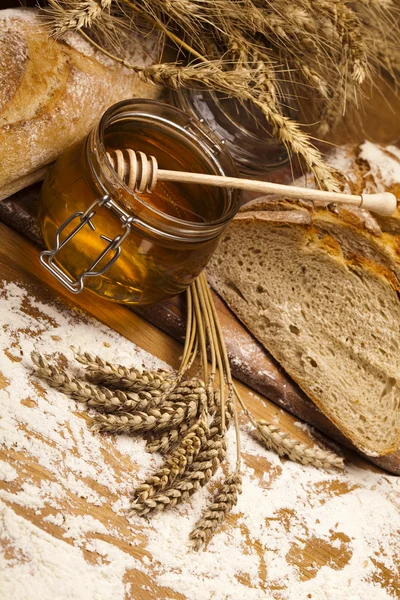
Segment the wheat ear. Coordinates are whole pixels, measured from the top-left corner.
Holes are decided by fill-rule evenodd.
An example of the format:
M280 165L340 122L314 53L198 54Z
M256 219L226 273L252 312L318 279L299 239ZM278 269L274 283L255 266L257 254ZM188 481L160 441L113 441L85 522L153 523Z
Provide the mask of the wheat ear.
M163 431L157 436L152 436L146 443L146 451L150 453L158 452L162 454L166 454L170 452L171 448L177 444L182 437L186 435L190 428L194 424L193 420L189 422L184 422L177 426L167 431Z
M164 370L150 371L146 370L142 372L134 368L130 368L119 365L115 365L105 360L98 356L72 348L75 353L75 357L78 362L86 367L86 376L93 382L119 389L138 392L144 389L148 390L152 389L156 390L167 391L171 386L176 377L176 373Z
M237 502L238 496L241 492L242 477L239 473L235 472L226 479L218 488L213 498L212 502L203 516L198 520L189 536L194 550L198 551L209 541L220 525L221 525Z
M147 441L146 450L151 453L158 452L165 454L185 435L192 424L192 422L187 423L183 422L178 427L170 429L169 431L164 431L158 436L153 436ZM213 400L210 409L210 399L207 408L210 415L214 414L220 408L220 395L219 390L214 390L213 395L214 400ZM225 411L225 424L227 428L229 428L232 418L233 411L231 398L229 397L226 404ZM211 427L212 435L214 435L221 430L221 414L217 412L214 417Z
M45 17L48 17L51 21L52 30L53 34L56 38L60 37L68 31L80 30L83 28L90 28L98 21L100 21L103 17L108 15L108 11L111 5L111 0L103 0L99 3L94 0L48 0L48 4L50 5L51 9L43 9Z
M172 402L168 400L156 407L150 409L147 413L141 412L118 414L98 414L93 416L93 430L98 431L115 434L124 433L133 433L165 430L171 428L175 428L184 422L191 422L200 414L205 403L204 398L205 393L200 395L190 394L189 400L185 395L180 395L182 401Z
M133 500L143 501L154 496L159 492L164 489L171 486L176 478L184 473L190 464L191 465L199 453L202 445L206 439L206 433L208 428L204 418L189 429L187 433L172 454L157 471L144 482L135 489L132 496Z
M135 412L133 411L145 412L158 405L161 400L161 392L158 390L143 391L136 393L113 390L100 386L96 386L87 382L72 377L64 371L53 365L50 365L38 352L33 352L31 356L35 367L35 375L47 381L51 387L55 388L78 401L84 403L89 407L103 410L110 413L116 411Z
M204 59L202 64L182 67L169 64L161 64L144 67L132 64L108 51L81 31L84 38L102 53L135 72L144 82L175 88L193 86L193 82L197 82L215 90L220 91L236 98L241 101L249 101L259 108L273 128L273 133L294 153L303 159L304 163L313 173L319 185L328 191L338 191L338 184L334 172L324 161L321 154L312 144L308 135L301 131L298 124L280 113L272 104L257 95L257 90L252 90L250 72L245 70L225 71L215 63Z
M311 447L293 438L288 434L276 426L271 424L264 420L257 420L250 412L247 408L236 386L234 386L234 391L243 411L255 429L256 437L265 445L267 449L275 451L280 456L286 456L291 460L299 463L329 470L334 469L344 469L344 463L343 458L333 452L316 447Z
M200 451L195 460L174 482L172 486L153 496L144 500L136 499L131 505L131 514L137 514L143 516L147 515L152 512L158 512L177 505L188 500L195 492L208 483L216 472L221 462L225 458L226 448L226 443L224 437L219 432L219 428L211 428L206 442Z
M329 470L337 469L344 470L344 465L343 458L333 452L316 447L311 447L299 441L292 438L278 427L263 420L258 420L256 423L256 437L270 450L274 450L279 456L286 456L291 460L299 463Z
M189 66L184 68L174 65L155 65L143 68L130 65L144 81L175 88L193 86L193 82L196 81L216 90L233 95L239 100L251 102L260 109L273 129L273 134L279 138L292 152L302 158L307 168L312 171L319 185L323 188L330 191L338 191L339 187L332 168L325 163L319 150L312 145L308 135L301 130L299 124L279 112L274 106L257 95L257 90L252 91L244 85L242 74L238 75L236 71L223 71L217 67Z

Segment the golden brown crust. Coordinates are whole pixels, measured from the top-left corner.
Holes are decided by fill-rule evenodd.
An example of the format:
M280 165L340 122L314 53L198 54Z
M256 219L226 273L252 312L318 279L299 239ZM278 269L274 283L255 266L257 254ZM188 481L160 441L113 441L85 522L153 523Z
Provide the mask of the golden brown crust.
M20 191L20 190L32 185L43 180L48 170L49 165L45 165L45 166L30 172L23 176L7 184L1 188L1 192L4 193L4 198L7 198Z
M306 212L302 212L298 210L293 210L289 211L264 211L244 212L240 213L235 217L234 221L250 222L255 221L266 221L284 225L289 224L311 225L311 216Z
M384 233L381 238L377 238L364 228L360 227L359 223L355 224L344 221L329 211L320 209L314 212L296 208L296 204L292 202L292 210L276 211L257 211L241 212L235 217L234 222L268 222L277 225L298 225L304 229L304 246L312 244L328 254L347 267L352 267L356 266L364 269L381 278L394 289L400 292L400 265L394 265L399 256L400 246L398 239ZM376 260L356 252L349 252L345 253L336 237L322 228L324 223L334 224L339 227L348 228L353 236L361 236L372 245L376 252ZM378 257L381 252L383 258L378 262Z
M336 239L330 235L321 231L314 227L311 227L307 233L306 231L304 236L305 240L305 244L307 247L316 248L316 247L330 255L332 257L338 260L345 266L346 262L343 257L340 246Z
M6 197L10 189L14 191L22 188L29 176L57 158L61 152L86 135L98 120L105 109L115 102L132 97L152 97L156 89L142 84L135 75L128 74L126 70L113 64L105 65L94 56L86 55L67 44L50 39L34 9L0 10L0 53L1 59L0 90L0 199ZM77 47L84 48L85 42L81 40L79 34L74 34L80 39Z
M4 68L0 69L0 114L11 101L18 89L22 81L28 60L28 52L27 45L23 36L19 31L6 31L1 32L0 41L0 55L2 58L2 66L15 63L12 71ZM15 61L15 55L19 55L19 60Z

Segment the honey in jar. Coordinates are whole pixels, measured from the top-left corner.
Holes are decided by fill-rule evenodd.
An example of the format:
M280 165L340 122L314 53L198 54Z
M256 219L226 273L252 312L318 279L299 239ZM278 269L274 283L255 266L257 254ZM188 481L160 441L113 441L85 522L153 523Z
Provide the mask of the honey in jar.
M229 153L221 142L202 123L171 106L151 100L131 100L116 104L104 114L99 124L86 139L64 153L51 168L42 187L39 216L45 241L50 250L42 254L42 263L72 292L77 293L85 287L102 296L117 302L140 304L152 303L180 293L194 280L206 265L223 231L238 210L240 203L240 191L223 189L210 186L159 181L152 192L136 193L120 179L108 157L107 151L131 149L155 156L160 168L223 175L235 175L236 171Z

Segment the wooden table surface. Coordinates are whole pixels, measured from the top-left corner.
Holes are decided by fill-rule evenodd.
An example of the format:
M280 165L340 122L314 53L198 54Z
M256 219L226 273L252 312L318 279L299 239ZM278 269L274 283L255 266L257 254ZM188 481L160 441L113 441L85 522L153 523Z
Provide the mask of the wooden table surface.
M19 286L25 287L45 306L53 303L56 297L71 306L71 298L39 264L36 247L0 223L0 280L4 282L17 282ZM87 293L72 298L72 303L139 346L173 366L177 366L181 345L124 307L106 302ZM16 499L26 481L39 486L43 481L54 482L56 478L27 453L0 446L0 460L6 461L17 470L19 476L11 481L0 481L0 496L9 508L44 531L67 544L74 543L57 524L50 522L47 517L55 512L53 507L47 506L38 511L23 505ZM114 513L111 505L119 499L112 493L100 507L68 491L68 502L63 502L61 509L64 519L69 515L90 515L102 523L112 524L114 533L105 536L100 533L91 533L92 538L104 540L149 566L151 559L144 540L152 521L131 525L123 514ZM339 573L350 562L351 552L346 548L351 539L343 533L340 543L333 537L331 545L312 535L291 547L286 560L297 567L300 581L305 582L313 579L321 568L329 565ZM136 568L128 568L123 581L131 586L127 597L139 600L164 598L192 600L196 595L176 593L160 585L152 574L151 565L147 574ZM240 385L244 398L255 414L271 421L275 420L283 429L302 441L313 443L310 433L295 426L295 418L267 400L256 397L246 386ZM392 554L390 569L374 553L370 558L377 565L372 580L388 593L387 598L400 598L400 589L398 575L400 567L400 555ZM264 549L257 541L253 542L241 525L246 547L254 552L260 579L259 587L267 598L287 598L285 589L269 580ZM98 436L105 462L120 477L129 479L133 470L138 468L127 455L118 452L114 439ZM335 478L327 485L321 472L321 483L310 490L310 505L315 502L322 504L330 497L352 494L351 473L347 483ZM264 456L245 453L245 464L254 469L254 476L262 481L264 474L278 473L265 451ZM399 480L381 472L349 452L346 457L348 463L375 475L377 486L389 481L391 486L397 485ZM295 513L296 506L292 511L282 510L272 518L287 527ZM104 488L95 481L85 479L86 483L96 493L105 494ZM238 526L238 515L234 514L228 519L227 528ZM12 354L0 356L0 373L6 361L15 360ZM84 551L85 556L92 564L96 558L96 552ZM240 585L252 585L245 572L240 580ZM3 538L0 522L0 543L7 551L7 540ZM36 308L28 307L31 317L42 314ZM1 387L7 389L8 381L0 375ZM29 398L15 398L16 402L29 402ZM347 598L345 590L339 598ZM16 554L15 560L25 560ZM323 598L332 596L319 595L314 597ZM285 468L285 460L278 469ZM47 440L41 440L45 448ZM62 469L68 468L66 461ZM201 556L192 560L203 560ZM314 598L313 594L303 598ZM3 600L14 600L8 597Z

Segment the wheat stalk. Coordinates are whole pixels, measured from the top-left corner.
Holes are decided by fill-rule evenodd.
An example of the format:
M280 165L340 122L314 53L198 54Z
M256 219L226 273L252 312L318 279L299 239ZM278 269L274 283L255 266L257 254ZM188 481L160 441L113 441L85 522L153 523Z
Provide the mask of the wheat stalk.
M221 92L244 103L250 102L259 108L271 126L273 134L285 144L291 154L296 154L313 173L320 186L333 191L338 189L335 174L326 164L298 123L285 116L283 107L290 87L298 97L318 94L318 109L322 122L320 130L327 132L344 114L347 104L357 104L361 83L383 64L393 72L398 66L398 40L392 32L392 23L388 16L397 9L389 0L361 0L357 4L339 0L267 0L241 0L239 9L237 0L219 0L215 2L201 2L193 0L122 0L118 1L49 0L50 6L46 13L56 35L70 29L76 29L98 50L137 73L144 81L175 88L198 85ZM188 53L188 65L157 65L146 68L131 64L124 59L119 48L115 51L101 42L101 27L106 38L110 29L114 28L114 38L118 38L118 31L133 29L138 18L144 19L159 30L181 49ZM94 30L95 40L82 30ZM386 51L381 40L389 40ZM199 64L189 62L194 58Z
M75 352L77 360L87 368L86 375L96 381L106 383L112 387L81 381L55 366L51 365L38 353L31 353L36 375L46 379L50 385L97 410L92 421L94 430L116 434L150 434L153 438L147 442L147 450L154 451L171 452L162 465L133 491L129 514L146 515L172 507L187 501L202 487L209 483L226 457L226 430L233 418L236 435L236 469L217 489L209 507L196 525L190 536L193 548L197 550L209 541L236 503L241 490L241 457L238 415L234 399L235 393L245 413L255 427L260 440L269 448L298 462L325 468L342 467L342 460L332 453L318 449L312 449L294 440L274 426L264 421L257 421L246 408L233 382L224 338L209 286L203 272L187 291L187 327L180 369L174 374L168 371L139 371L110 363L88 353ZM182 380L183 373L188 369L196 356L199 346L201 365L206 385L198 377ZM207 363L207 341L210 347L211 367ZM218 386L214 390L214 380L218 375ZM208 421L210 414L214 415L209 426Z
M211 87L218 90L219 80L232 70L240 73L251 100L257 76L247 78L248 67L252 61L251 57L257 55L264 65L264 72L274 92L271 96L279 97L277 80L280 74L290 85L294 84L301 97L306 89L317 90L322 99L321 108L322 114L334 103L340 113L347 102L355 102L360 83L381 64L382 58L374 42L382 39L395 40L393 21L399 6L389 0L360 0L357 4L339 0L299 0L291 2L283 0L241 0L239 7L236 0L219 0L215 2L202 2L191 0L119 0L119 2L86 0L49 0L50 7L45 13L56 35L67 29L77 29L87 36L81 29L95 28L97 42L88 38L99 49L130 68L135 68L103 45L97 31L103 27L105 35L112 25L116 32L134 28L138 17L144 19L153 27L157 27L179 47L187 51L189 60L196 58L209 68L216 60L220 68L212 74ZM243 100L240 86L231 80L230 95ZM231 54L238 63L233 66L229 60ZM368 15L369 23L364 19ZM283 71L282 64L287 65Z
M263 420L258 420L256 423L256 434L258 438L269 450L274 450L279 456L287 456L290 460L319 468L323 468L327 470L337 469L344 470L344 465L343 458L333 452L319 448L308 446L299 441L292 438L278 427Z
M144 81L175 88L192 86L195 81L224 93L232 94L240 100L252 102L265 116L272 128L273 132L288 148L292 152L302 158L307 168L312 171L318 184L326 190L339 191L339 187L334 174L334 170L323 161L321 154L310 142L309 136L302 131L297 123L282 114L270 103L258 97L257 90L251 89L245 79L242 71L222 71L216 66L189 66L184 68L174 65L155 65L145 68L133 68Z
M242 480L240 473L236 472L231 475L218 487L210 505L206 511L196 523L194 528L189 536L194 550L198 551L208 542L226 518L238 501L238 496L241 492Z
M134 368L128 368L121 365L115 365L104 360L100 357L86 352L81 352L73 348L76 360L87 367L86 371L86 375L92 382L101 384L122 390L128 390L136 392L144 390L159 390L165 392L171 389L172 382L176 382L176 373L164 370L150 371L140 371Z
M226 448L224 432L225 432L223 413L219 412L212 422L206 441L199 452L195 461L182 472L180 459L181 455L175 455L174 468L171 484L171 462L165 470L161 468L155 479L150 478L144 487L140 487L131 506L131 514L146 515L152 512L161 511L186 501L201 487L207 484L215 473L225 456ZM236 502L241 489L240 460L240 449L237 416L230 395L227 399L227 411L233 409L237 434L237 467L235 473L227 479L225 483L220 489L213 503L201 522L197 526L192 535L195 547L199 549L203 542L208 541ZM215 327L215 321L211 322L210 316L214 317L205 285L205 279L203 274L196 283L196 289L191 290L195 301L202 310L209 327L210 339L222 346L223 342L216 337L219 329ZM216 355L216 363L222 362L222 357L227 360L226 349L218 348Z
M233 0L222 0L216 3L199 3L189 0L159 0L151 2L144 0L123 0L124 10L144 17L201 61L201 65L157 65L145 68L130 64L83 33L88 40L101 51L133 70L145 81L172 87L190 86L200 84L234 97L243 102L249 101L258 107L271 125L273 132L287 147L290 152L298 155L314 173L318 184L330 190L337 189L334 174L324 162L306 134L299 129L298 124L285 117L275 99L280 95L277 91L277 64L281 64L282 56L287 57L289 81L293 70L304 76L308 86L313 85L323 98L331 99L343 92L343 87L337 84L337 78L331 65L337 63L340 46L346 47L346 61L351 65L351 76L358 85L366 74L365 59L358 21L352 10L340 2L340 8L329 9L329 4L320 0L315 3L319 11L329 16L332 28L340 30L345 44L327 42L319 37L318 18L314 16L315 10L305 3L289 11L281 1L270 2L271 10L261 9L251 0L243 0L239 11ZM55 31L66 26L59 12L63 10L62 3L52 0ZM239 63L232 69L225 59L227 51L231 51L236 45L240 58ZM260 69L249 68L257 55ZM77 21L76 28L82 31L82 16ZM82 14L88 8L82 3ZM69 11L65 11L64 20L69 16ZM182 33L181 37L177 37L176 31ZM318 65L323 61L320 71Z
M101 409L107 412L113 412L117 411L132 412L136 411L145 412L157 406L162 400L162 396L160 391L156 389L143 390L137 393L127 392L119 390L111 390L106 387L93 385L73 377L57 367L48 363L39 353L33 352L31 356L34 364L36 368L35 371L36 376L46 380L53 387L80 402L84 403L91 408Z

